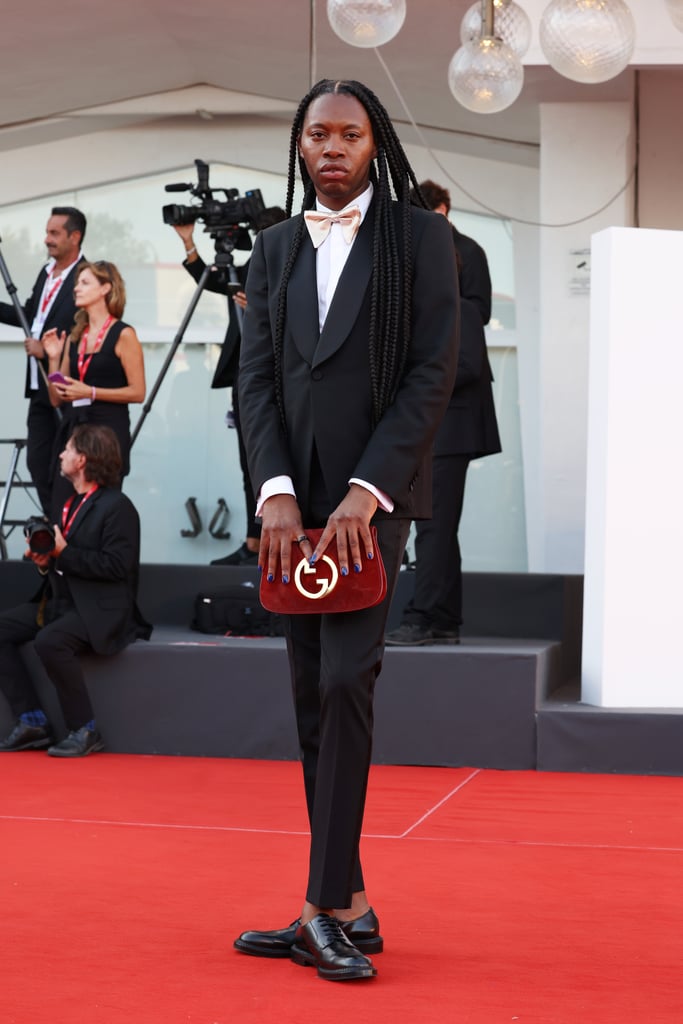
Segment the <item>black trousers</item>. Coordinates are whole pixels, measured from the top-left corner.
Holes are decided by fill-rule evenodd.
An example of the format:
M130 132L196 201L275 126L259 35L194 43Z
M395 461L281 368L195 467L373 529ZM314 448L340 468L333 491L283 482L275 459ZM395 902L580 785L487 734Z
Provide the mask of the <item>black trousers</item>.
M302 753L304 781L311 834L309 873L306 897L309 902L328 909L350 907L352 894L365 888L359 854L359 847L372 749L374 685L382 665L385 626L410 526L407 520L378 520L378 542L387 571L388 591L386 599L376 607L351 613L289 616L284 620L299 740ZM317 523L304 519L305 526Z
M27 421L27 441L26 456L28 470L35 485L38 498L45 514L50 516L53 468L53 453L58 426L57 414L53 408L36 393L30 400Z
M464 498L467 469L471 460L470 455L445 455L433 457L433 508L431 520L416 521L416 537L415 541L416 565L413 598L404 610L403 620L446 630L458 628L462 623L462 580L461 557L458 533Z
M259 539L261 535L261 525L256 519L256 500L249 472L246 450L243 440L240 422L239 412L238 383L236 376L232 391L233 411L238 442L239 456L240 465L243 478L243 486L245 498L246 524L246 538Z
M90 649L84 625L76 610L71 608L41 628L37 622L38 604L28 603L0 613L0 686L15 716L42 707L20 652L22 644L33 641L34 648L56 690L68 731L76 730L91 720L94 716L78 654ZM51 601L47 603L46 612L49 617Z

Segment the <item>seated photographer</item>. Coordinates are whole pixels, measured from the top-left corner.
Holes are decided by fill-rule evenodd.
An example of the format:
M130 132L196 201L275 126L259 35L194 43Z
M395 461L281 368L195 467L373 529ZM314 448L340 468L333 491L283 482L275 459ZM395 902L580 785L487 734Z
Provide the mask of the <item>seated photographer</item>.
M119 490L121 456L116 434L107 426L84 424L76 427L60 456L61 473L74 486L75 493L64 505L59 524L51 528L46 520L30 520L26 525L28 555L44 579L31 601L0 613L0 686L17 720L14 729L0 744L0 752L48 748L48 754L58 757L80 757L103 748L79 659L81 652L113 655L138 638L150 639L151 627L141 616L136 601L139 565L140 524L134 504ZM62 741L54 744L50 727L19 648L30 641L56 689L68 734Z
M216 272L210 274L205 285L206 289L215 293L228 295L228 325L211 386L213 389L232 387L232 418L228 413L228 422L232 421L236 429L246 508L246 539L238 549L224 557L212 561L211 565L256 565L260 542L261 526L255 517L256 501L249 475L240 425L237 386L237 376L241 339L240 317L235 307L246 308L246 295L244 291L249 262L235 268L241 290L235 290L222 273ZM184 244L186 255L183 265L198 283L206 266L198 253L194 239L194 223L172 225ZM279 207L269 207L260 214L258 221L259 230L285 219L285 212Z

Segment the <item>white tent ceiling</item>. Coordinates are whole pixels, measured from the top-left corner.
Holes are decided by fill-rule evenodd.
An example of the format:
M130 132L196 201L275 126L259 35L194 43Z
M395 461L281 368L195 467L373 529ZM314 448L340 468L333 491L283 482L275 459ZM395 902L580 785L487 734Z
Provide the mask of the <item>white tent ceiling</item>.
M107 4L84 4L82 0L34 0L29 4L5 5L0 33L0 151L114 125L197 113L187 109L201 95L202 110L225 115L236 111L290 116L292 105L306 92L312 77L357 78L373 87L398 122L408 120L375 51L349 47L335 36L327 21L324 0L251 0L250 4L233 0L121 0ZM610 100L631 96L633 73L631 69L602 86L583 86L566 80L545 66L527 66L523 94L508 111L488 117L468 113L451 97L446 78L448 62L459 44L459 22L472 0L408 0L407 20L398 36L379 51L404 97L413 118L446 148L485 151L487 146L509 146L508 158L532 163L539 138L538 107L540 101ZM666 20L664 0L630 0L635 17L642 20L644 7L659 18L660 51L683 61L683 38ZM546 0L521 0L535 21ZM652 59L653 27L646 32L647 54Z

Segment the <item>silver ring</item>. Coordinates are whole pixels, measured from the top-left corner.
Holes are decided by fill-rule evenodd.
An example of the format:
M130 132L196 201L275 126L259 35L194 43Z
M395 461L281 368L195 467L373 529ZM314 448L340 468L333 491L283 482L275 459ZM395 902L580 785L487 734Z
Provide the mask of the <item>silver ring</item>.
M300 544L304 541L308 540L307 534L303 534L296 538L296 544Z

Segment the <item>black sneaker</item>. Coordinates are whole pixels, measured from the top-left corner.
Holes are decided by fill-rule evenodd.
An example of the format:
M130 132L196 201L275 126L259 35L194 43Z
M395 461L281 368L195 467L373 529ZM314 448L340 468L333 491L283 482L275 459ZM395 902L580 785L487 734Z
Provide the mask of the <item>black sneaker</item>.
M42 726L32 726L19 720L9 735L0 742L0 752L6 752L45 748L52 743L52 738L47 728Z
M252 565L256 566L258 562L258 552L254 552L250 551L245 542L236 551L222 558L211 561L210 565L229 566L245 566Z
M51 756L64 758L81 757L103 749L104 743L98 731L90 729L85 725L78 730L70 732L67 737L57 744L49 747L47 753Z

